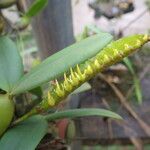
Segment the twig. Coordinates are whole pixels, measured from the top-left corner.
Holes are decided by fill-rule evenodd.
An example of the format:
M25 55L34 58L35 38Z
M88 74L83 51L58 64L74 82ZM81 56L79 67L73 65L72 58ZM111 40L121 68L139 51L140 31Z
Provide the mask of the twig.
M104 76L105 75L99 74L100 78L102 79L107 83L108 83L111 88L112 88L116 95L119 99L118 99L124 107L134 118L135 119L136 119L140 126L147 135L150 136L150 126L141 119L132 108L128 102L127 103L126 99L119 89L113 84L107 80Z
M143 144L141 140L141 139L133 137L130 138L130 139L135 146L136 148L136 150L143 150Z
M129 137L129 138L132 143L136 148L136 150L143 150L143 143L141 139L139 138L133 137ZM125 131L130 132L135 132L135 130L134 130L128 126L124 125L126 124L122 124L118 121L116 121L118 125L119 125L124 128Z
M142 150L143 148L143 144L140 138L133 137L129 137L129 138L132 143L136 148L136 150ZM116 121L117 124L124 128L125 131L129 132L133 131L131 132L135 132L133 129L128 126L125 125L125 121L122 125L119 121ZM111 120L112 119L109 119L107 120L110 121L109 123L108 121L108 128L110 134L110 138L113 138L113 132L111 124ZM105 106L106 106L107 109L110 109L110 106L104 98L101 100L103 101Z

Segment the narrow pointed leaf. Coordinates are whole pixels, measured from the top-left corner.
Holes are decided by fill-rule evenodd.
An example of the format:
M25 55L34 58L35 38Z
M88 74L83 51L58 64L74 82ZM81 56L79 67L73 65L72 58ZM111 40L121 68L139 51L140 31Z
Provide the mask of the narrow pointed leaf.
M140 105L142 102L142 92L140 84L140 82L137 75L136 74L135 70L132 63L128 57L127 57L123 59L123 61L127 67L131 74L133 78L134 86L135 90L135 94L138 102Z
M89 58L93 57L94 56L104 47L112 40L112 36L110 34L106 33L100 33L102 34L95 35L88 38L80 42L74 44L70 46L51 56L44 61L36 67L31 70L28 74L24 75L24 77L16 84L12 93L15 94L17 94L23 92L27 90L30 90L44 83L54 79L60 76L65 72L69 70L70 67L74 67L75 65L83 62Z
M81 117L90 116L95 116L110 117L116 119L122 119L121 116L111 111L103 109L93 108L83 108L81 109L66 110L64 111L58 112L51 114L47 115L45 118L49 121L58 120L56 119L71 118Z
M48 0L34 0L33 4L31 4L30 8L28 10L25 14L25 16L30 18L35 16L41 11L45 8L48 3Z

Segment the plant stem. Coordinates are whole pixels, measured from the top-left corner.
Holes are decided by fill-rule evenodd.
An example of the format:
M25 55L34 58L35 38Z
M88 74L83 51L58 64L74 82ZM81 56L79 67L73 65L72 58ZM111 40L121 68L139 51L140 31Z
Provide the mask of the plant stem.
M32 109L32 110L21 117L13 122L11 125L12 126L13 126L21 122L26 119L30 116L37 114L37 111L34 110L36 109Z

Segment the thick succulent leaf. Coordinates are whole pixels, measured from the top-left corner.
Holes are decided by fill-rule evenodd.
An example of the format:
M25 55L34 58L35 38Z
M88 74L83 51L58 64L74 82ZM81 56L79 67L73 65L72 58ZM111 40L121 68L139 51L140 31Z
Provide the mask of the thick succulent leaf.
M15 83L20 79L23 74L23 69L22 60L13 41L7 37L5 36L0 36L0 88L8 92L9 90L10 92L12 88Z
M69 70L70 67L74 67L75 65L83 62L89 58L93 57L94 56L104 47L112 40L112 36L110 34L106 33L102 33L90 37L86 39L72 45L53 55L48 58L36 67L34 68L19 81L14 88L13 92L11 93L16 94L23 92L27 90L30 90L44 83L59 77L61 75L65 72Z
M87 116L95 116L110 117L116 119L122 119L121 116L111 111L103 109L93 108L84 108L80 109L77 109L67 110L50 114L44 117L49 121L51 121L59 119L68 118L84 117Z
M34 150L37 146L41 140L47 132L48 128L48 124L46 120L41 116L39 115L40 116L35 116L28 119L20 123L7 131L0 140L0 149L3 150L10 150L8 149L15 150Z

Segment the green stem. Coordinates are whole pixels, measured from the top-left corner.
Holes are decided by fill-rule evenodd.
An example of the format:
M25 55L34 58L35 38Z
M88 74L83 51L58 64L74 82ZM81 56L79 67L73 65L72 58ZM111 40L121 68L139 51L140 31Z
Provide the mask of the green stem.
M37 114L37 111L34 110L36 109L32 109L32 110L21 117L13 122L11 125L12 126L13 126L21 122L26 119L30 116Z

